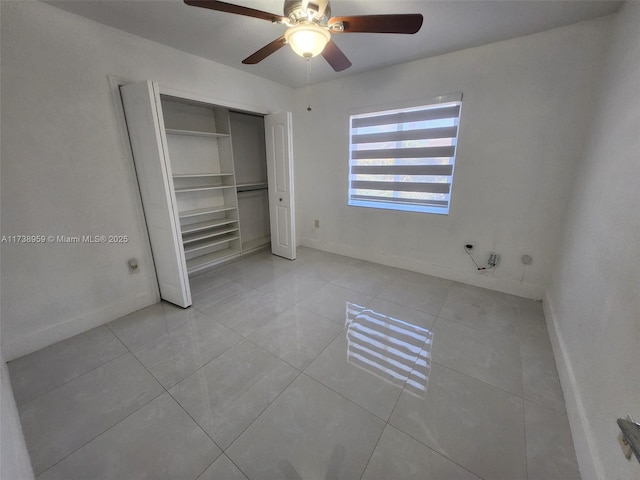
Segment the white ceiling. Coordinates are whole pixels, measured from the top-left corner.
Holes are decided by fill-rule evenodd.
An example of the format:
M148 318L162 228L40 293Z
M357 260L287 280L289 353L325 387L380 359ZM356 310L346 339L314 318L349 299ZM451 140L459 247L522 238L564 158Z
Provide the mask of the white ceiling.
M333 39L354 64L342 73L335 73L321 57L312 58L312 84L377 68L406 62L546 30L616 12L623 2L615 0L594 1L587 0L332 0L332 16L401 13L420 13L425 17L422 29L415 35L369 34L334 34ZM257 65L242 65L243 59L284 33L287 27L262 20L188 6L179 0L54 0L46 2L62 9L145 38L293 87L303 86L306 82L306 68L304 60L293 53L290 48L283 48ZM236 4L282 15L284 0L228 0Z

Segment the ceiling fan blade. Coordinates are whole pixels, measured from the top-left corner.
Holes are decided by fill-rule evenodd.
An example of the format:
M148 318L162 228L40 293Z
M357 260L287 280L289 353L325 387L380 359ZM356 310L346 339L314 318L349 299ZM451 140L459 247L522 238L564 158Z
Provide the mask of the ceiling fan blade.
M329 40L327 44L321 54L336 72L342 71L350 67L352 64L346 56L333 40Z
M184 0L184 3L190 6L203 8L251 17L266 20L272 22L284 22L286 19L282 16L250 8L219 1L209 0Z
M256 64L286 45L286 40L284 36L282 36L268 44L248 57L241 62L244 64Z
M338 23L342 23L344 27L344 31L332 30L332 33L384 33L407 34L413 34L419 31L423 22L423 16L420 14L391 14L387 15L374 15L333 17L328 21L329 26Z

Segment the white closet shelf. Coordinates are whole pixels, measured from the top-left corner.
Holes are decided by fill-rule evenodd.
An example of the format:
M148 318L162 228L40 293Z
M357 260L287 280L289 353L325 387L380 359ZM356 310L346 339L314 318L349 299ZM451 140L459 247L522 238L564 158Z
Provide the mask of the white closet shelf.
M260 190L264 190L268 188L268 186L266 182L260 182L258 183L249 183L237 184L236 188L238 192L242 192Z
M229 248L228 249L220 250L209 254L186 260L188 274L191 274L209 267L210 266L232 258L240 256L240 251Z
M202 215L218 213L229 211L233 211L237 210L237 206L225 205L218 205L220 206L215 206L190 210L187 210L179 212L179 218L187 218Z
M229 137L230 135L226 133L221 133L202 131L189 130L175 129L166 128L165 130L167 134L172 135L192 136L217 138L224 137Z
M185 254L191 253L211 247L233 241L239 239L239 235L235 232L217 236L212 239L204 241L196 242L190 246L185 245L184 250Z
M197 232L221 226L233 224L238 222L238 220L233 218L221 218L223 219L218 219L201 222L185 225L181 227L181 231L183 235Z
M186 246L195 242L207 239L214 239L216 237L240 231L236 225L235 227L219 228L202 231L191 235L183 236L183 244Z
M232 176L235 174L231 173L181 173L177 174L173 174L172 177L175 178L196 178L213 177L217 177Z
M201 186L195 186L187 187L175 188L175 193L180 193L200 191L215 190L220 190L224 189L235 188L233 185L229 186L224 186L220 185L214 186L207 186L203 185Z

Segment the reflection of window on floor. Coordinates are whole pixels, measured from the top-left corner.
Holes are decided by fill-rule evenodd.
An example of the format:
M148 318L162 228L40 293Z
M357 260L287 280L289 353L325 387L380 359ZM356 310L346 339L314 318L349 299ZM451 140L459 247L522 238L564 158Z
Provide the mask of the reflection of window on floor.
M425 395L430 371L431 355L431 348L433 341L433 333L429 330L352 303L346 303L346 321L348 350L347 354L349 362L366 371L394 385L403 386L411 393L421 396Z

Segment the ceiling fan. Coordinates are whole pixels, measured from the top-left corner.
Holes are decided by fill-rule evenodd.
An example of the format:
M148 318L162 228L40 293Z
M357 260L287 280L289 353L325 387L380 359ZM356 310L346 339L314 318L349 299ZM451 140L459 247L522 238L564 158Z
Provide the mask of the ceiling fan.
M338 72L350 68L351 62L330 37L332 33L382 33L413 34L419 31L424 20L421 14L396 14L331 17L330 0L285 0L283 16L220 1L206 0L183 0L187 5L256 18L284 25L288 27L284 34L243 60L242 64L256 64L275 52L288 43L298 55L308 59L321 54L334 70Z

